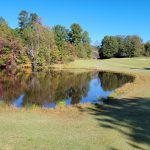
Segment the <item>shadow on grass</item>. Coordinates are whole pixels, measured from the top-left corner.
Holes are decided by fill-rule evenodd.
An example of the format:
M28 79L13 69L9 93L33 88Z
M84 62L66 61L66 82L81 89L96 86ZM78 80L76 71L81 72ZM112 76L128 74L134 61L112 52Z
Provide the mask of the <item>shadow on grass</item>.
M144 70L150 70L150 68L144 68Z
M143 70L150 70L150 68L130 68L130 69Z
M105 104L103 105L95 105L94 107L86 108L86 111L92 115L96 116L96 120L99 122L101 127L116 130L125 135L130 141L129 145L133 147L133 148L142 149L144 150L144 148L140 147L132 143L141 143L145 144L150 145L150 98L145 98L135 97L137 98L129 99L117 99L109 98ZM126 131L130 130L130 132Z

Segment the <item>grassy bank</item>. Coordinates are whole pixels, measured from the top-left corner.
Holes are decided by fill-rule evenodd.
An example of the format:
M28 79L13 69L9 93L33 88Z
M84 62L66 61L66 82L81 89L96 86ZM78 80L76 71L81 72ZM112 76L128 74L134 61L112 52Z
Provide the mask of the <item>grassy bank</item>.
M113 97L109 99L109 102L102 106L96 106L90 105L66 108L61 108L57 110L42 110L38 108L33 110L27 110L29 111L11 109L6 107L0 108L0 149L16 150L25 149L29 150L34 149L73 150L114 150L121 149L123 150L150 149L150 91L150 59L140 58L133 58L131 59L119 59L97 60L77 60L71 63L63 65L58 65L52 66L57 68L74 69L89 69L108 70L127 73L136 76L135 82L132 84L127 84L123 87L117 90L117 93L113 95Z

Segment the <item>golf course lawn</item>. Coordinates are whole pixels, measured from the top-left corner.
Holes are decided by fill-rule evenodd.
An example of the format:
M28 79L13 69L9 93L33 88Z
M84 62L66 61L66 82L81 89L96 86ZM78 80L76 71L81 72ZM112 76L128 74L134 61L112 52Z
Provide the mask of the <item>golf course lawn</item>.
M88 104L80 106L63 108L59 108L55 110L44 110L35 107L31 110L25 110L23 109L19 110L5 106L0 106L0 150L31 150L35 149L52 150L137 150L150 150L150 58L139 58L96 60L77 60L68 64L62 65L55 65L56 68L75 69L90 69L105 70L117 72L122 72L136 76L134 83L126 84L115 92L104 105L92 105Z

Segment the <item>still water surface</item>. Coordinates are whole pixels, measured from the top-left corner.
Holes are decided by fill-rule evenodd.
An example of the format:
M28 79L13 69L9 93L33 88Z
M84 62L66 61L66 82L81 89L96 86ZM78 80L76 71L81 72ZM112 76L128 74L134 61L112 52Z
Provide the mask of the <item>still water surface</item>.
M0 74L0 105L4 104L4 103L18 108L25 107L31 107L34 105L39 106L45 108L55 108L58 106L68 106L77 104L92 103L103 103L103 99L107 98L110 94L114 92L114 90L120 87L126 83L131 82L135 79L130 76L118 73L102 72L93 71L95 72L90 72L78 73L66 71L53 71L55 70L44 73L24 74L20 73L14 74Z

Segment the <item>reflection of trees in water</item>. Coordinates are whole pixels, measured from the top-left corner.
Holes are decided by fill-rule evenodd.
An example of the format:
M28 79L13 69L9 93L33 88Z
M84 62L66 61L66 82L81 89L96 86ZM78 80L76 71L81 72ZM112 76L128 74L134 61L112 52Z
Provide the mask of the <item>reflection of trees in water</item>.
M49 79L48 75L45 73L40 73L38 74L32 74L29 78L27 82L28 87L26 91L25 92L24 105L28 103L31 104L36 104L40 105L41 103L42 102L47 100L50 94L48 93L50 92Z
M70 98L72 99L72 104L78 104L82 97L86 97L88 93L90 80L94 78L97 78L97 72L93 72L79 73L77 74L65 71L49 71L51 72L41 73L37 73L29 75L23 74L14 74L12 75L0 74L0 97L2 97L2 95L6 103L9 103L14 100L18 98L20 95L25 94L23 105L30 104L42 105L45 102L54 102L56 103L57 101L64 100ZM116 73L100 72L98 75L101 81L102 86L104 90L113 90L121 86L125 83L134 79L129 76L127 76L120 74Z
M99 76L101 83L102 88L106 91L111 91L120 87L126 83L131 82L134 80L134 77L131 76L118 73L102 72L100 72L98 76Z
M89 79L90 75L89 73L85 73L76 75L73 73L65 72L51 71L49 74L39 73L30 77L29 84L28 84L30 90L26 90L25 103L33 103L41 105L44 101L49 102L55 102L61 100L68 99L70 96L72 99L73 103L78 103L82 96L86 95L88 91L88 86L90 78Z
M19 97L23 92L24 94L24 91L27 87L26 81L28 78L28 76L24 76L23 74L11 74L7 75L2 73L0 75L0 89L1 87L0 92L1 90L0 96L4 98L2 99L4 99L6 103L9 103L10 100L14 100Z
M71 73L64 71L51 71L47 73L41 73L33 74L29 76L23 75L18 76L14 75L10 76L5 75L4 74L5 78L1 78L0 87L3 87L3 91L2 95L3 95L5 101L8 103L13 100L17 99L21 94L25 93L24 101L24 105L29 104L34 104L41 105L45 102L54 102L65 99L72 98L73 103L78 103L82 96L86 96L88 91L89 82L91 79L91 73L85 73L77 74Z

